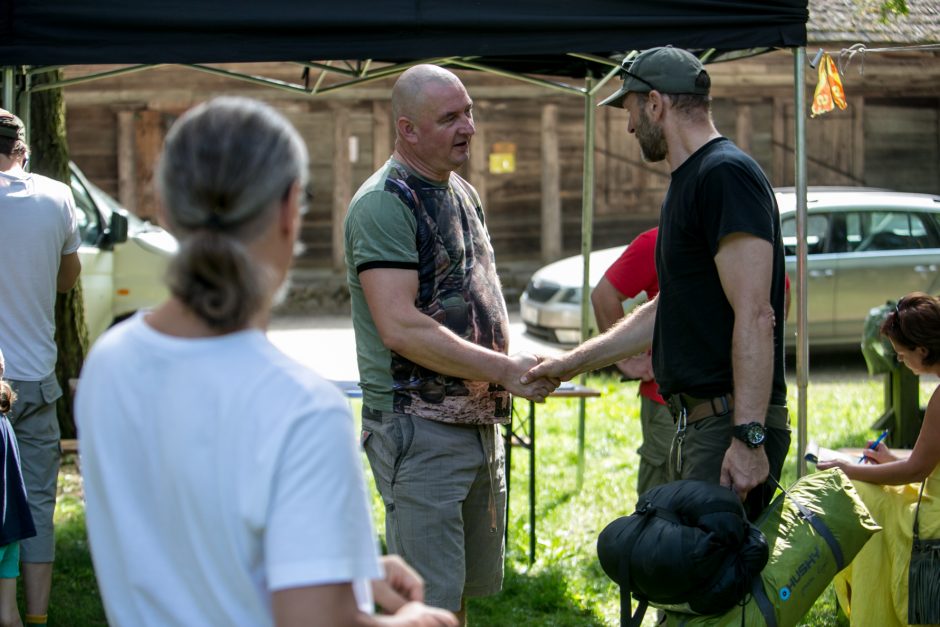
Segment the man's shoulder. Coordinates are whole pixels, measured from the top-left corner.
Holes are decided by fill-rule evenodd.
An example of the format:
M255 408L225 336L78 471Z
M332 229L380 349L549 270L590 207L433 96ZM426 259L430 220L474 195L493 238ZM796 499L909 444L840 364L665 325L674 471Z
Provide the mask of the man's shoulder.
M406 173L390 159L361 184L350 203L350 211L365 204L388 202L395 202L411 192Z
M479 194L470 182L465 179L455 172L452 172L449 181L450 187L459 189L466 193L475 203L479 204L480 202Z
M716 141L703 152L700 163L699 172L703 174L738 170L753 173L763 172L758 162L751 156L726 137Z
M69 186L55 179L35 173L6 171L0 173L7 183L6 188L16 190L26 190L29 196L47 197L56 201L62 201L71 197L71 192Z
M31 173L27 176L32 180L36 195L43 195L51 197L57 200L65 199L71 197L71 191L69 186L60 181L40 174Z

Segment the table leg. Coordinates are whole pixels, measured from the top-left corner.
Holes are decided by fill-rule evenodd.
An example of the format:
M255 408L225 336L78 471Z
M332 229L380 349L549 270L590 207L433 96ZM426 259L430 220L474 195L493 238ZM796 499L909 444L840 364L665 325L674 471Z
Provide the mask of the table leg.
M530 432L529 437L529 510L530 532L529 563L534 563L536 547L536 530L535 507L536 492L535 487L536 474L535 470L536 456L535 450L536 446L535 403L530 400L529 423Z
M579 492L583 486L584 464L585 438L586 408L586 399L582 397L579 400L578 441L577 463L576 484L576 488Z
M504 531L504 552L508 554L509 525L510 521L510 493L511 471L511 454L512 450L513 420L515 413L511 408L510 422L505 426L504 441L504 449L505 471L506 495L505 522Z

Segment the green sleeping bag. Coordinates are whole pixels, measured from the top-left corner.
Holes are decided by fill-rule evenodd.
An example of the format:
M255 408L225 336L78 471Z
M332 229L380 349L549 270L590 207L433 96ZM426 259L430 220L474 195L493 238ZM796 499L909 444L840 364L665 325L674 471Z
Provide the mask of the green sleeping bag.
M752 626L787 627L797 625L836 574L848 565L872 535L880 530L856 492L850 480L839 469L830 469L802 477L785 493L779 495L770 505L756 525L765 534L770 550L770 558L743 605L717 616L700 616L667 611L668 626Z

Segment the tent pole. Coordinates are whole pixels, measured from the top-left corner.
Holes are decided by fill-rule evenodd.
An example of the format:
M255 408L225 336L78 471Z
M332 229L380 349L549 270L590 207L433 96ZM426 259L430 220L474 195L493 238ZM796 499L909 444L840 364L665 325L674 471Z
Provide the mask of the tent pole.
M808 291L806 279L807 269L807 247L806 234L807 212L807 172L806 149L806 104L805 83L806 47L799 47L794 52L795 158L794 167L797 208L796 219L797 241L797 287L798 293L797 332L797 376L798 396L797 419L797 478L806 475L806 462L804 455L807 443L807 404L809 344L808 340L807 301Z
M16 110L14 96L14 68L11 66L3 66L3 88L2 107L7 110L15 114Z
M591 318L593 312L590 302L590 255L592 248L594 189L594 153L595 143L596 97L593 89L594 77L589 73L585 79L585 130L583 163L581 253L583 260L582 290L581 297L581 336L582 342L588 338ZM578 442L577 489L580 490L583 484L586 410L586 398L579 398ZM586 373L582 373L579 380L581 385L586 385Z
M18 105L19 116L24 123L26 136L26 144L30 146L31 138L31 87L32 79L30 73L24 73L23 80L23 87L19 94Z

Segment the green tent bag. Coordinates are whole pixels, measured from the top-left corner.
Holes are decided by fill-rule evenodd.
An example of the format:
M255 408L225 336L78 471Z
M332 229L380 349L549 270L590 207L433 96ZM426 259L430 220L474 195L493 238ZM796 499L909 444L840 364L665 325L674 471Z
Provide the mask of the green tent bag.
M881 529L862 502L850 480L839 469L830 469L802 477L785 493L779 495L762 515L756 526L764 533L770 548L770 559L753 586L745 604L718 616L698 616L667 611L669 626L713 626L766 625L770 627L796 626L836 574L848 565L872 535Z

